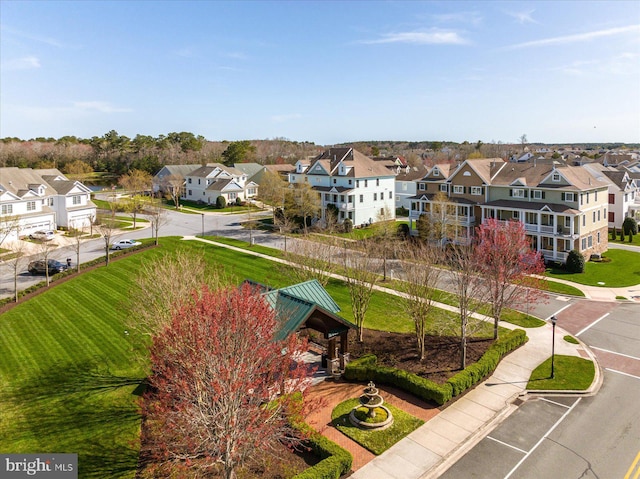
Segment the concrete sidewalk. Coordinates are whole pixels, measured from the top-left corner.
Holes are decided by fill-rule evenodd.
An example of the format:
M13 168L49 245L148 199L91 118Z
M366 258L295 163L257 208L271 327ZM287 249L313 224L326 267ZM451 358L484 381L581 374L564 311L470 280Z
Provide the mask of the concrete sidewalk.
M445 409L436 416L350 476L354 479L426 479L437 478L519 406L528 396L525 388L532 371L550 356L550 345L552 338L552 328L549 323L542 327L525 329L530 341L503 359L489 378ZM594 394L600 386L602 377L595 358L585 345L568 343L562 339L566 332L556 326L555 350L558 355L571 355L591 359L596 366L596 376L590 389L582 394ZM506 323L500 325L513 329L517 327Z

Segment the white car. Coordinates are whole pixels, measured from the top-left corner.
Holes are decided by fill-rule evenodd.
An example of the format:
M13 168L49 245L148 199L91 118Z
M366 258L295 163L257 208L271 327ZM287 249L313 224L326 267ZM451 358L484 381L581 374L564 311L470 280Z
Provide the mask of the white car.
M54 239L55 233L54 231L50 230L39 230L29 235L29 238L32 239L43 241L49 241Z
M115 250L119 250L135 246L141 245L141 242L133 240L134 239L123 239L113 243L110 248L110 249Z

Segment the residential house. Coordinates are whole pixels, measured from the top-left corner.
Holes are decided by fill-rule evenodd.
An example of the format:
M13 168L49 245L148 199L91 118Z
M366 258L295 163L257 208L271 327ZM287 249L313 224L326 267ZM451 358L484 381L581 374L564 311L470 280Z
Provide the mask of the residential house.
M417 193L417 181L421 179L426 175L427 171L426 166L415 167L405 166L400 169L395 178L395 197L396 201L395 206L397 208L404 208L409 211L411 207L411 200Z
M586 257L595 253L600 254L608 250L608 184L597 177L584 167L564 166L560 167L543 163L539 164L524 163L503 165L492 177L486 201L480 205L482 212L481 220L488 218L495 218L502 221L517 220L523 222L528 236L534 249L541 251L547 261L565 262L569 251L576 250L580 252Z
M201 164L187 164L185 165L166 165L155 174L152 180L152 193L155 195L167 193L167 182L169 179L178 178L182 179L183 183L185 182L184 178L190 173L201 167ZM183 192L180 196L184 196Z
M19 229L10 235L7 240L13 240L20 236L28 235L38 230L55 230L59 227L80 229L91 225L96 218L96 206L91 200L90 189L78 181L70 180L57 169L39 169L9 167L0 169L0 221L6 222L13 221L17 222Z
M593 163L591 164L582 166L589 171L600 180L608 185L608 228L621 228L624 220L627 216L634 216L635 211L631 211L633 206L640 197L640 191L634 180L629 172L623 169L619 170L611 166L607 167L599 163Z
M186 175L185 193L182 199L210 204L215 204L219 196L224 197L227 204L239 201L245 201L257 196L258 186L256 183L247 180L247 175L240 170L216 163L200 167Z
M296 170L288 176L290 184L307 183L320 194L321 206L321 218L325 220L328 208L335 208L338 213L338 222L342 223L346 219L351 220L355 226L370 224L383 218L389 220L395 219L395 175L383 163L375 161L354 149L347 147L330 148L309 162L301 160L296 163Z
M446 217L448 239L457 242L469 242L473 236L476 228L487 218L494 218L502 221L517 220L522 222L534 248L542 252L547 261L566 261L568 251L575 249L586 255L605 252L608 246L608 183L582 167L563 166L557 167L553 162L506 163L500 159L475 159L465 161L448 175L445 165L435 165L424 178L418 182L418 194L412 200L410 215L410 228L415 230L415 221L423 214L433 215L445 213Z

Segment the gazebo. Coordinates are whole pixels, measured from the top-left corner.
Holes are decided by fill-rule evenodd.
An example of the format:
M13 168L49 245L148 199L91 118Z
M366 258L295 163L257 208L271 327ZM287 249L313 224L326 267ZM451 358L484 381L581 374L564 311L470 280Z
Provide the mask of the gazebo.
M244 281L260 292L267 302L275 311L281 326L276 336L277 339L283 339L295 332L308 328L322 333L328 342L327 353L327 366L331 367L331 373L338 369L343 370L349 359L348 340L349 329L357 329L354 324L339 316L340 308L317 280L312 280L279 289L274 289L262 284L249 280Z

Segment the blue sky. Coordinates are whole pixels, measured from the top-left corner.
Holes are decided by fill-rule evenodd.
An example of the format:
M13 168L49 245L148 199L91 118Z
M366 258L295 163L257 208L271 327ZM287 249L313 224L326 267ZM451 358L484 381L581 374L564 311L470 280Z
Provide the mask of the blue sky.
M211 140L265 139L279 137L325 145L360 140L426 140L518 142L524 133L530 142L640 142L640 1L438 2L300 1L280 2L254 1L139 1L1 1L0 6L0 137L100 136L112 129L131 137L189 131Z

